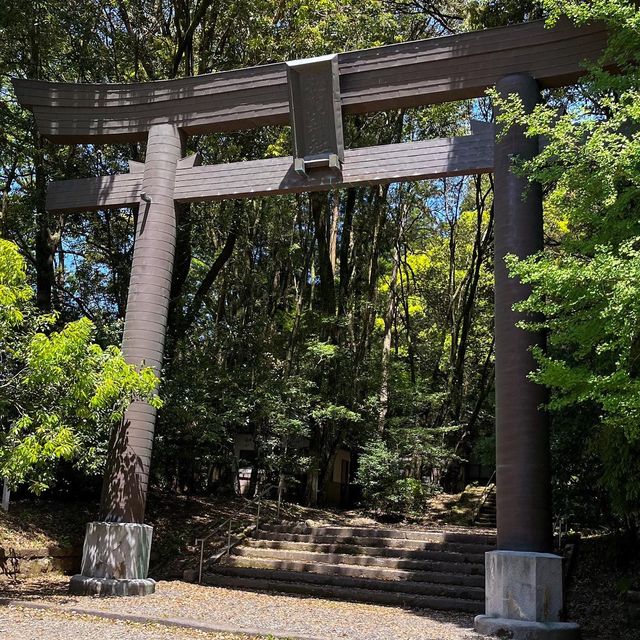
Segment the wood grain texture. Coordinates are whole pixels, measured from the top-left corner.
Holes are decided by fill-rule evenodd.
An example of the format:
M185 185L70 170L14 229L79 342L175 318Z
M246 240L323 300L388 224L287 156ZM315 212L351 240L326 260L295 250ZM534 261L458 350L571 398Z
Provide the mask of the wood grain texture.
M480 96L500 78L510 73L527 72L543 87L554 87L573 83L583 74L583 61L598 59L606 45L607 33L605 26L598 24L577 28L565 20L550 30L540 21L530 23L338 54L343 113L360 113L430 104ZM153 124L171 122L190 134L235 130L273 124L289 124L289 107L285 63L210 74L175 80L130 84L85 84L55 83L16 79L14 85L19 102L32 109L41 132L50 139L63 143L109 140L143 140Z
M152 367L156 374L161 374L176 241L176 216L174 199L175 177L178 163L182 156L183 138L177 126L170 124L156 125L150 130L143 173L119 177L139 180L138 186L152 198L139 208L122 345L123 357L131 365ZM103 486L101 519L114 522L144 522L149 467L154 433L156 412L152 406L142 401L135 401L127 408L121 427L115 431L110 444L109 460ZM147 296L152 291L160 295ZM136 202L140 201L136 192Z
M57 181L48 184L47 191L46 206L49 211L84 211L108 208L116 208L139 205L140 199L140 194L142 187L143 173L133 173L98 177Z
M242 198L326 190L337 188L490 172L493 168L493 125L487 124L478 134L458 137L362 148L345 151L345 160L342 173L321 169L311 171L307 177L298 175L293 169L293 157L288 157L224 164L177 168L174 194L175 202L192 202ZM133 206L140 204L141 174L63 181L50 183L47 198L47 208L51 211L88 211L110 207ZM173 230L166 234L161 227L150 231L156 242L173 240Z
M483 134L463 137L370 147L346 151L342 174L325 168L311 171L306 177L298 175L293 169L291 157L197 167L189 170L177 170L175 196L177 202L203 201L317 191L348 187L490 172L493 167L493 132L492 127Z
M514 126L495 142L494 208L495 324L495 368L497 503L498 548L516 551L548 553L552 551L552 528L551 483L548 418L543 408L548 401L548 390L532 381L529 373L537 368L532 348L545 349L545 331L523 331L518 324L533 317L514 310L514 305L528 296L531 289L509 273L505 259L508 254L523 259L544 249L543 198L541 185L513 173L512 158L532 159L539 153L538 139L526 136L522 127ZM499 81L497 89L502 96L519 95L525 112L530 113L541 100L537 83L527 74L509 76Z

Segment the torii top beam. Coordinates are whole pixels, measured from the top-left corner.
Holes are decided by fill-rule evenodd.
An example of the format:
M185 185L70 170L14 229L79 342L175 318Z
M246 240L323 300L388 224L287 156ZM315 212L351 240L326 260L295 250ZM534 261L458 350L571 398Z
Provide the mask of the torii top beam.
M548 30L542 21L343 53L338 56L341 101L343 113L365 113L479 97L501 77L513 72L527 72L543 87L557 87L574 83L584 72L584 61L595 61L606 47L607 29L602 23L579 28L565 20ZM173 80L131 84L85 84L57 83L16 79L14 85L19 102L33 110L40 132L54 142L67 143L144 140L153 124L173 123L189 134L237 130L266 125L284 125L290 122L286 64L269 65Z

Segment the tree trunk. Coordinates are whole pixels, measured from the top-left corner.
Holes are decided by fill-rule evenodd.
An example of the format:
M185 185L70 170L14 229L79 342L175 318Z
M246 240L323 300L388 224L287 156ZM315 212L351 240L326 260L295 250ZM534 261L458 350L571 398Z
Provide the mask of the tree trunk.
M378 431L381 435L385 429L386 416L388 411L389 391L389 375L392 335L397 306L397 294L398 264L399 258L397 246L394 249L392 270L390 275L389 294L384 320L385 327L382 347L381 362L381 380L378 400L379 402Z
M356 199L356 189L349 189L347 192L347 197L345 205L340 247L339 278L338 312L341 316L345 312L349 289L349 284L351 277L352 267L350 263L350 257L352 249L352 238L353 216Z
M326 194L311 193L310 202L318 251L318 267L320 279L319 289L320 295L320 309L326 316L334 316L336 311L336 302L334 282L334 275L330 250L329 229L327 223L327 198Z
M60 224L46 211L46 186L47 178L44 163L44 143L39 133L34 132L35 146L34 162L35 182L35 207L37 224L35 253L36 273L36 303L40 312L49 313L53 308L53 289L55 280L54 265L54 259L61 236Z
M394 243L392 258L392 268L389 280L389 291L387 305L384 320L385 327L382 347L381 364L381 380L378 401L379 399L378 431L381 435L384 431L388 411L389 395L390 359L393 333L396 322L397 308L397 286L400 261L400 248L403 238L405 223L405 213L402 209L397 226L397 231Z

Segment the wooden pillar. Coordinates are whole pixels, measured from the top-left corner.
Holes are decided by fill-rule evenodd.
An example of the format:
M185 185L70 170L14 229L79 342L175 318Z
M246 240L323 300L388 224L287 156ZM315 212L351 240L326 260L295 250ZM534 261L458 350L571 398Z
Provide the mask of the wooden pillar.
M551 550L552 535L548 419L540 407L547 400L545 389L529 380L527 375L537 367L529 349L535 345L544 346L544 335L540 332L529 332L515 326L524 316L512 310L513 305L527 297L530 289L508 275L504 260L505 255L513 254L521 258L534 254L543 248L542 194L540 186L515 175L512 170L514 159L530 159L538 153L538 139L525 137L521 127L513 127L502 137L497 137L495 145L495 314L496 362L495 366L498 548L504 550L546 552ZM504 76L495 86L502 97L517 93L529 113L539 101L540 95L536 81L526 73Z
M176 239L176 211L174 203L174 190L177 162L182 157L183 141L179 130L174 124L154 125L149 131L140 204L139 208L123 339L123 354L130 364L150 366L159 374L162 366ZM156 415L156 410L145 402L134 402L127 410L120 426L113 431L109 447L109 456L104 480L101 509L101 520L109 522L143 523Z

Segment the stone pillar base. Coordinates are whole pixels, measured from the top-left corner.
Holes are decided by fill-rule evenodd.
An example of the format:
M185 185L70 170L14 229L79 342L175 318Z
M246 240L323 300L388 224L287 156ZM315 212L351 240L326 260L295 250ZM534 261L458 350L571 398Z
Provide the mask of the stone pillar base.
M72 577L70 584L70 592L77 595L144 595L155 592L155 581L147 578L153 528L147 525L134 523L118 523L92 522L87 524L83 552L81 574Z
M152 579L119 579L95 578L84 576L79 574L73 576L70 581L69 588L69 592L74 595L111 596L139 596L148 595L155 592L155 581Z
M580 636L579 626L574 623L552 622L548 623L497 618L479 614L474 621L474 627L477 632L486 636L494 636L498 638L507 638L515 640L578 640Z
M520 640L548 639L569 640L579 637L579 628L576 624L560 622L560 617L563 607L562 558L554 554L498 550L485 553L485 615L476 617L474 626L478 633Z

